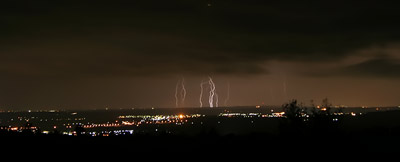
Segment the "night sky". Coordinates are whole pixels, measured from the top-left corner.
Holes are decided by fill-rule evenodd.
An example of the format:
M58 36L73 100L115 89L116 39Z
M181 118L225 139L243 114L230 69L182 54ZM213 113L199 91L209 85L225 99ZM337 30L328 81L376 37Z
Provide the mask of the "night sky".
M261 0L64 0L0 0L0 109L76 109L154 107L176 107L175 94L177 83L184 77L187 94L184 104L179 107L199 107L200 83L212 76L219 98L220 106L265 105L280 105L294 98L308 105L312 99L318 104L323 98L328 97L333 105L364 106L389 106L400 105L400 19L399 5L391 1L369 0L355 1L341 0L310 0L306 1L290 0L273 1Z

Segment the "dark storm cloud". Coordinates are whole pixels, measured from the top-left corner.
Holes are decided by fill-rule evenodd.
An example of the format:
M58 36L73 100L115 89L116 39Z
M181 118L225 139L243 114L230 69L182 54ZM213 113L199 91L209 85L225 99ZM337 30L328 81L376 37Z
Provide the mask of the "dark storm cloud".
M400 61L388 58L379 58L370 60L357 64L348 66L335 71L330 75L350 76L363 76L374 77L395 78L399 78L400 76Z
M60 76L125 76L175 74L268 74L265 63L270 60L275 60L299 62L336 61L351 56L351 51L369 47L370 45L383 44L399 41L399 29L397 6L390 2L368 1L282 1L276 2L252 0L241 1L237 0L218 0L214 1L198 0L158 0L74 1L10 1L1 1L0 48L0 71L3 75ZM212 7L206 6L210 2ZM377 66L375 63L368 66Z

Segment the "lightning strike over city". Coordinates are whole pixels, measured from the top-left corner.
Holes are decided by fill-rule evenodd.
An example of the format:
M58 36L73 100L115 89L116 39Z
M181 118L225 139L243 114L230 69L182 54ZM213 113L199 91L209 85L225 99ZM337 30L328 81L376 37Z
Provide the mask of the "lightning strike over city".
M201 153L201 157L213 158L217 156L228 157L290 157L305 159L312 155L344 157L358 155L374 155L383 153L396 156L400 149L400 15L398 1L366 0L360 1L338 0L277 1L255 0L53 0L1 0L0 8L0 137L4 161L18 157L45 159L47 155L61 153L63 157L74 160L78 157L101 158L105 155L153 158L164 153L177 157Z

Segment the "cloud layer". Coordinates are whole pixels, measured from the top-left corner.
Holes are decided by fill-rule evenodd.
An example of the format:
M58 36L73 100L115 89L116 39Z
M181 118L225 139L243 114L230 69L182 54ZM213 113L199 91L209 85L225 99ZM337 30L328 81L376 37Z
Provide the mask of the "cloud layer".
M180 0L139 0L135 1L119 0L113 2L84 0L76 1L10 1L1 1L0 8L0 36L0 74L10 76L50 76L55 77L114 76L146 76L175 74L200 75L208 74L241 75L268 74L270 70L267 67L269 61L274 60L289 62L339 62L353 55L352 51L369 48L370 46L390 44L400 40L399 25L397 7L390 2L372 1L313 1L301 2L292 0L275 2L268 2L256 0L241 1L237 0L220 0L211 2L211 7L203 0L184 1ZM399 64L390 58L377 56L372 60L352 65L344 65L336 69L331 75L393 77L398 75Z

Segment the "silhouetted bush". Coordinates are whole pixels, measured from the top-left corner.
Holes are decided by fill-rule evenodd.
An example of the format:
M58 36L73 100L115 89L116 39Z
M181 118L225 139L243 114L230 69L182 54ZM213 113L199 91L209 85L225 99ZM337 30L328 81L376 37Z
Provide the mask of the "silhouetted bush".
M288 103L287 103L282 106L286 116L286 118L283 118L282 122L280 124L280 134L283 135L294 135L292 134L300 135L304 135L305 125L304 119L302 115L303 109L297 102L297 100L293 100Z

